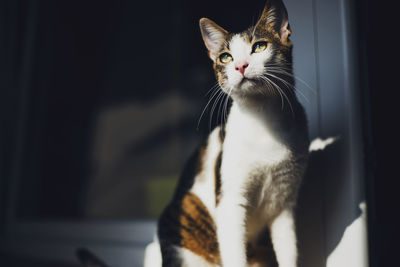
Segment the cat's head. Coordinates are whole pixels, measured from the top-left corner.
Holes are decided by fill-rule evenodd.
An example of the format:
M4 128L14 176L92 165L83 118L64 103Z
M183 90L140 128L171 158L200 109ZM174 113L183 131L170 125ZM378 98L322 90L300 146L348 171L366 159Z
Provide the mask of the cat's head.
M230 94L233 98L238 97L245 97L251 95L256 96L260 94L269 96L278 94L280 92L273 88L285 78L281 75L286 73L290 78L292 60L291 56L292 44L289 38L291 33L286 9L281 0L267 0L266 4L261 16L256 25L240 33L231 33L221 27L209 19L205 18L200 19L200 27L203 39L208 51L209 56L212 60L215 73L220 86L224 92Z

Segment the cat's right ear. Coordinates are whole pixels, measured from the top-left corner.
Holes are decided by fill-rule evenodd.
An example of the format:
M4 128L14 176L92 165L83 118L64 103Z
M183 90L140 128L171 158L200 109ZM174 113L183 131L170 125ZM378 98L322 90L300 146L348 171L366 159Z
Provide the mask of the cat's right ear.
M221 48L223 44L226 39L228 32L214 22L207 18L201 18L199 24L200 24L200 28L204 43L208 50L209 57L215 62L216 59Z

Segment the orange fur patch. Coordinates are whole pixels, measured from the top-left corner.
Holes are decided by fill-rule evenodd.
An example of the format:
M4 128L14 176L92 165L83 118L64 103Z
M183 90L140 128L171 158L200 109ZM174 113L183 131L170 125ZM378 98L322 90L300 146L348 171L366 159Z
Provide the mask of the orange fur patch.
M187 193L182 201L181 212L179 216L180 228L180 245L201 257L208 262L214 264L221 265L221 259L220 257L215 224L205 205L202 202L194 193ZM247 246L247 260L249 264L262 263L268 263L268 266L272 266L276 263L273 250L271 244L268 246L260 246L254 247L250 245Z
M220 259L219 250L216 233L216 228L214 222L207 209L200 199L196 195L189 193L185 195L182 201L182 211L179 218L181 225L180 233L181 237L181 246L191 251L211 263L220 264L221 260Z

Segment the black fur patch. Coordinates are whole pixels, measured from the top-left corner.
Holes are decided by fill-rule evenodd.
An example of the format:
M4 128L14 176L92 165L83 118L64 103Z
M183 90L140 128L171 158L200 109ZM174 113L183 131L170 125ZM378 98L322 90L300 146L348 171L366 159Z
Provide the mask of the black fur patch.
M218 205L221 198L221 171L222 155L222 151L221 151L218 156L215 165L215 197L216 205Z

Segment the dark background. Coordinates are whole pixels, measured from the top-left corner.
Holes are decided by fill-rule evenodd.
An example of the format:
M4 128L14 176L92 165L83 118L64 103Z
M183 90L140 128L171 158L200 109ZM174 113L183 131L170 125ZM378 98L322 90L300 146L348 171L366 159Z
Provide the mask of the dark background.
M10 175L16 161L22 161L21 173L15 174L22 177L19 194L24 196L17 201L17 216L22 219L45 218L59 219L84 217L81 203L87 190L85 181L93 171L89 163L96 126L96 116L102 111L114 106L122 106L128 103L149 103L175 92L187 98L202 101L195 106L205 107L205 92L215 84L210 60L204 56L206 52L197 24L202 15L207 14L211 17L221 17L242 13L243 19L233 20L229 28L233 31L239 31L255 21L258 15L254 10L262 10L264 1L255 1L253 5L244 7L240 2L231 2L226 14L219 14L227 3L207 1L199 3L184 1L150 1L138 3L134 1L22 1L2 1L3 50L2 79L4 86L3 108L5 132L3 130L5 176ZM154 148L173 134L186 135L185 129L197 128L197 117L187 117L182 119L174 128L160 128L153 139L142 140L143 147L150 143ZM23 138L24 151L20 159L15 160L15 141ZM209 129L206 118L199 127L198 138L206 134ZM134 154L144 149L133 144L130 153ZM17 136L17 131L25 136ZM128 15L134 9L136 13ZM202 111L196 110L196 116Z
M399 114L398 69L397 53L393 53L397 48L396 34L392 30L398 26L396 8L387 2L367 1L357 1L355 3L357 14L358 42L360 60L361 74L360 80L362 84L363 112L364 139L365 149L365 163L367 170L367 196L369 196L369 238L371 266L392 266L398 263L397 257L400 246L398 242L399 238L399 227L400 223L398 214L399 206L399 173L398 169L399 139L397 123ZM390 41L393 37L394 42Z
M0 1L1 49L0 53L1 103L1 170L4 177L9 176L14 163L16 132L30 131L26 141L30 148L25 150L35 155L23 154L26 159L34 158L23 171L22 176L41 173L40 197L32 196L33 188L38 185L33 178L25 180L22 189L23 200L18 206L18 213L21 218L29 218L38 214L42 217L82 217L79 196L85 189L81 182L90 171L87 167L88 148L94 125L94 113L110 105L132 101L145 102L163 95L178 87L189 98L201 98L205 93L199 89L213 85L213 75L210 68L198 71L198 65L207 65L207 59L196 51L204 51L199 32L192 29L203 13L211 18L243 14L232 21L231 30L240 31L257 17L253 10L261 10L264 1L253 1L251 6L241 1L193 1L157 2L157 8L152 1L143 2L129 1L49 1ZM397 126L398 120L398 62L394 56L398 54L397 31L395 8L383 2L354 0L359 59L362 107L362 117L369 212L369 238L371 266L392 266L397 263L399 244L399 186ZM123 10L132 10L127 5L137 6L137 14L132 14L133 19L124 22ZM2 200L0 204L4 206L9 181L1 180ZM194 89L192 84L197 84L197 70L205 82ZM20 113L27 110L26 123L19 122ZM207 132L207 127L200 127L199 137ZM156 79L152 72L153 67L159 69ZM73 161L67 160L70 154L77 155ZM228 3L227 14L220 13ZM182 8L187 11L184 15L176 11ZM147 90L132 90L133 85ZM4 223L6 214L1 213L0 217ZM64 181L61 185L55 176ZM18 103L22 97L22 109ZM109 90L112 81L114 90Z

